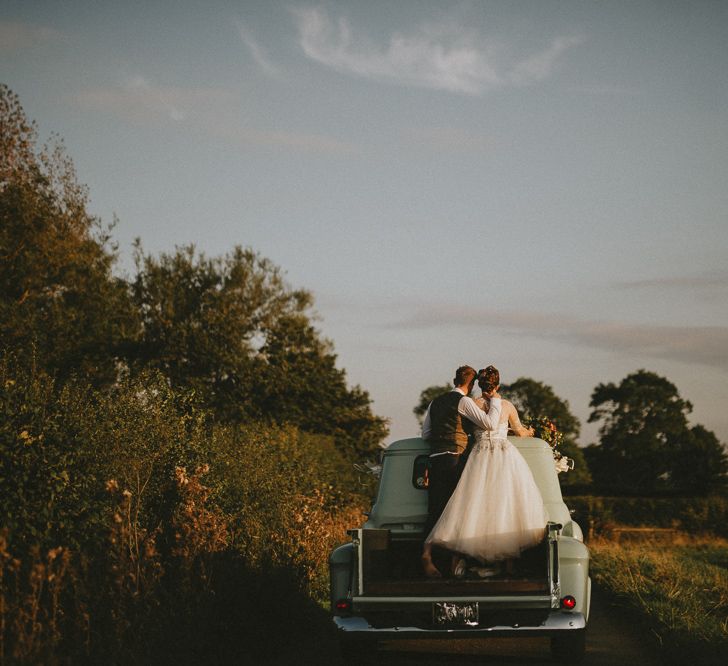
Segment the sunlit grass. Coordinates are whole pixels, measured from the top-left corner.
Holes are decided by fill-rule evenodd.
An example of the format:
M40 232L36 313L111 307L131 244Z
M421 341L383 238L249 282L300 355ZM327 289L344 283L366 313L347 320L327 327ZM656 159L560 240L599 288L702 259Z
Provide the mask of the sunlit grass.
M654 543L619 544L605 540L596 540L589 543L592 554L592 575L598 584L609 591L621 602L636 609L640 612L664 649L664 659L679 664L689 657L695 663L720 663L728 657L728 541L720 538L679 536L672 544Z

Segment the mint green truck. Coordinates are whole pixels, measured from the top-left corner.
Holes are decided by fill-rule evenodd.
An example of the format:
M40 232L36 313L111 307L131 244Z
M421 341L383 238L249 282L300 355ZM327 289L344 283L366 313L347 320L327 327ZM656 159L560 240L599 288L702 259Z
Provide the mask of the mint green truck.
M417 437L394 442L384 451L377 498L363 525L349 530L351 541L335 549L330 556L330 594L333 617L346 663L362 663L375 656L379 642L399 639L440 638L447 640L507 636L549 636L553 656L561 662L578 663L583 658L590 603L589 552L583 541L582 529L573 519L563 500L551 448L541 439L513 437L511 441L527 461L543 497L549 518L543 543L521 554L515 573L483 578L475 566L462 578L427 579L422 572L420 561L427 510L427 472L430 449L425 441Z

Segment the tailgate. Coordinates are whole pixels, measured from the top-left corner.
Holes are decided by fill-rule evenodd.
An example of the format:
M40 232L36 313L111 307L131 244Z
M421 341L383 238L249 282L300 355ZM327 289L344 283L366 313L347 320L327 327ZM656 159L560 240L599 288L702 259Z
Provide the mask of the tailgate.
M448 602L455 603L478 602L482 609L545 609L558 607L558 531L561 525L549 524L548 536L532 566L532 573L525 577L507 580L501 577L493 579L458 579L452 578L428 579L421 573L420 560L422 538L393 534L387 529L358 529L350 531L356 555L351 587L352 609L355 613L371 611L409 610L428 613L434 603Z

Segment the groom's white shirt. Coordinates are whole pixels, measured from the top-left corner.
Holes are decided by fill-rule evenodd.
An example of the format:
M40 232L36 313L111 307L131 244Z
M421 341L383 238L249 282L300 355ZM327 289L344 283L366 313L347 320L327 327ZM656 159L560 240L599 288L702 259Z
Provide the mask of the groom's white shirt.
M458 403L458 413L470 421L483 430L496 430L499 424L502 406L501 398L491 398L489 411L487 413L483 410L460 388L454 388L453 391L458 392L463 396ZM421 435L423 439L428 439L431 433L430 410L430 406L428 406L423 423Z

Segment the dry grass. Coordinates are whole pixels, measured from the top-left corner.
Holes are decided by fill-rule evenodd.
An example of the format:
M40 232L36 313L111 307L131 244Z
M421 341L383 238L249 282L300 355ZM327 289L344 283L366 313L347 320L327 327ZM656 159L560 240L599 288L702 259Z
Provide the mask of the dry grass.
M324 494L314 489L310 495L296 495L297 510L289 515L284 530L273 535L281 553L285 553L285 560L279 563L299 572L299 578L303 591L321 604L328 607L328 558L333 548L347 540L346 530L362 522L362 508L357 506L349 506L339 509L327 508Z
M25 566L8 551L6 536L0 533L0 664L4 664L7 656L19 661L37 658L47 651L52 651L61 640L59 595L67 582L70 559L69 551L62 548L53 549L42 555L38 549L33 551L31 561ZM10 645L6 645L6 634L12 635L13 639Z
M592 574L598 584L607 589L620 601L640 612L664 649L665 659L677 663L689 657L695 663L719 663L728 657L728 540L712 537L693 537L678 533L672 544L657 543L619 544L603 539L596 539L589 544L592 555Z

